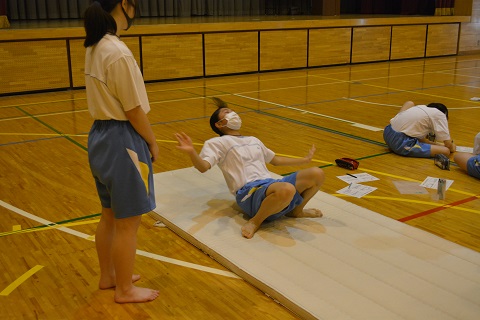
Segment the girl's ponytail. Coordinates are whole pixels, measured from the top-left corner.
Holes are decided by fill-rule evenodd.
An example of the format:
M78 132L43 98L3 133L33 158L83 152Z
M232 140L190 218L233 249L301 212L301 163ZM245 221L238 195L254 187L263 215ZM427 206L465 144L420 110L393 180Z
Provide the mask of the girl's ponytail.
M109 12L105 10L102 6L100 2L94 1L86 10L84 16L84 26L86 33L86 37L84 43L84 48L94 45L100 41L106 33L116 34L117 28L116 22ZM113 9L112 7L107 9Z

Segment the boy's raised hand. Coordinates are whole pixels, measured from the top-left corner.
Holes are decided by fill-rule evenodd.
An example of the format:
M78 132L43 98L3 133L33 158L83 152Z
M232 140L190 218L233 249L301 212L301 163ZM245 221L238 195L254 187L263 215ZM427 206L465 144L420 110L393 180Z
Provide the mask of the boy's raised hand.
M310 162L312 160L314 155L316 151L316 149L315 145L312 145L311 150L310 148L308 155L304 158Z
M191 139L186 133L182 132L180 133L175 133L175 136L178 142L177 148L184 152L189 153L194 150L193 144Z

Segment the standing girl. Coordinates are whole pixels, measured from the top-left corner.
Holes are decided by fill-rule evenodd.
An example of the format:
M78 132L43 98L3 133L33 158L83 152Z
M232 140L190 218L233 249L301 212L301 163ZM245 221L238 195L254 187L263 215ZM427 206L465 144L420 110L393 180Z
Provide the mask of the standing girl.
M152 163L157 159L159 151L153 131L146 115L150 108L142 75L131 51L119 38L119 30L126 30L130 27L135 16L136 6L134 0L97 0L86 10L84 23L86 34L84 45L86 49L85 70L86 91L89 111L95 120L88 136L88 151L90 167L95 181L102 208L101 218L97 228L95 238L100 268L99 289L115 288L115 302L120 303L151 301L158 297L158 291L134 286L133 283L141 277L133 274L137 240L137 231L141 221L141 215L155 209Z

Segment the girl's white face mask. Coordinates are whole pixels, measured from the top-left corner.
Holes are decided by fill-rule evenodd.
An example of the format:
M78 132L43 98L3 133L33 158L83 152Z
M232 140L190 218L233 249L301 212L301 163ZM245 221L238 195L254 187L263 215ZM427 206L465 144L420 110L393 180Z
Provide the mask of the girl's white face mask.
M227 113L224 118L224 119L218 121L227 120L227 124L225 126L230 129L234 130L238 130L241 128L242 122L240 116L236 113L232 111L232 112Z

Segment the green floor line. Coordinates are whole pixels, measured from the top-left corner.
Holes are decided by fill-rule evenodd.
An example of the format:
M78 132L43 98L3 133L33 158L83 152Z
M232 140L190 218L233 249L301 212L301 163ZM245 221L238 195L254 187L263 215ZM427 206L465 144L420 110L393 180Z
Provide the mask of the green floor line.
M48 124L31 114L19 107L16 107L17 109L43 125L73 143L81 148L85 151L89 150L87 148L68 136L57 130Z
M22 233L29 230L33 230L46 228L53 227L57 225L61 225L66 224L77 221L86 220L92 218L97 217L101 215L101 213L95 213L97 214L93 214L76 218L55 222L49 223L51 224L37 226L19 230L17 231L6 232L0 233L0 237L11 235L18 233Z

